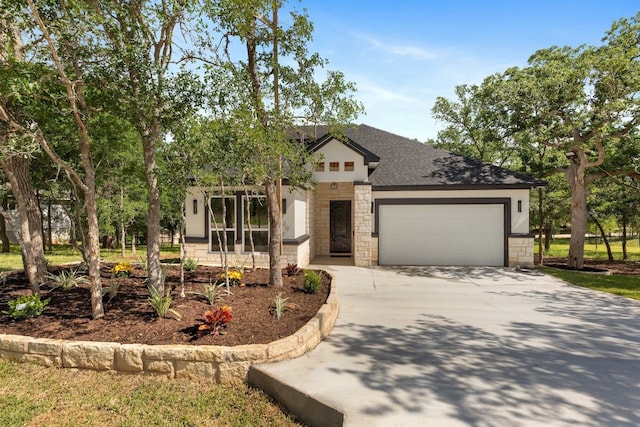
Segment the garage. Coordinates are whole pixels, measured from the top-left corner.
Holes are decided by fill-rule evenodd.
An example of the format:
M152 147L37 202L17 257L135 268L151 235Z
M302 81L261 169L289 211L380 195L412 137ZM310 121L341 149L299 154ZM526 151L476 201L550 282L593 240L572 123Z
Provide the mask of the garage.
M506 238L505 219L508 204L490 200L461 202L424 200L405 200L402 204L386 203L383 199L377 202L377 224L380 265L461 265L502 266L506 265L505 254L505 242Z

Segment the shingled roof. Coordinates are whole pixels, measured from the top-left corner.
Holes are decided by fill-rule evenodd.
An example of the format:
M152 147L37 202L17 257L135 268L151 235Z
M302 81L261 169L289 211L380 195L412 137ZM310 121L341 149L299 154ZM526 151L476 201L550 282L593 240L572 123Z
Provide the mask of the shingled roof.
M350 141L355 142L354 149L359 152L363 149L379 158L379 163L369 177L374 190L414 189L471 188L519 188L526 189L545 184L542 181L489 164L484 163L434 147L430 145L362 124L344 129L347 146ZM308 146L313 151L323 145L317 142L327 142L326 128L317 128L317 135L323 135Z

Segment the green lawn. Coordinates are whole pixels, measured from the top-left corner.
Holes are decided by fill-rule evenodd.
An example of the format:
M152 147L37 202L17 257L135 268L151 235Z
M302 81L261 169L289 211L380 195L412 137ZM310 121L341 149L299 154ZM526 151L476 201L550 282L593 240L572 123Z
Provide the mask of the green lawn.
M300 425L287 416L263 393L243 385L213 385L209 383L184 380L169 380L161 377L130 375L119 375L107 372L79 371L43 367L30 364L19 364L0 359L0 425L8 427L25 425L34 426L178 426L296 426Z
M595 238L587 238L585 241L585 258L601 260L607 260L607 255L606 247L600 238L597 239L597 244ZM550 250L544 253L546 257L567 257L569 249L569 238L554 238ZM640 261L640 247L638 237L627 241L627 251L629 256L629 260L634 261ZM612 238L610 241L614 259L618 260L622 260L622 246L620 238ZM537 254L538 247L536 238L535 245L535 250Z
M68 245L54 245L53 251L44 253L50 265L56 265L73 262L78 262L82 260L81 254L77 251L75 251ZM133 255L128 247L124 258L120 254L120 249L101 249L101 258L106 261L113 262L118 262L123 260L127 260L131 262L139 262L146 257L146 247L141 245ZM0 253L0 272L22 268L22 261L18 244L12 244L10 253ZM175 258L179 256L179 246L175 245L172 247L164 245L161 249L161 258Z
M572 284L579 286L610 293L626 297L640 300L640 276L620 275L613 274L608 276L606 275L583 273L576 271L565 270L541 266L537 267L548 274L552 275Z

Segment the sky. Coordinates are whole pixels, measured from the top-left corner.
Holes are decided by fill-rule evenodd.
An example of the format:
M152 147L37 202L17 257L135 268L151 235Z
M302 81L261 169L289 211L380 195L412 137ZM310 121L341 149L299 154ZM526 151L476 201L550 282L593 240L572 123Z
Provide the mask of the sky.
M399 0L392 1L331 0L290 0L289 5L306 9L315 28L314 39L310 48L329 61L328 69L342 71L347 79L356 83L358 90L355 98L364 104L366 112L355 121L421 141L436 137L443 124L432 119L431 110L438 95L452 100L455 86L463 84L480 84L484 78L513 66L526 66L528 58L537 50L553 46L599 45L602 38L613 23L621 18L635 16L640 10L640 2L636 0L538 0L534 1L506 0Z

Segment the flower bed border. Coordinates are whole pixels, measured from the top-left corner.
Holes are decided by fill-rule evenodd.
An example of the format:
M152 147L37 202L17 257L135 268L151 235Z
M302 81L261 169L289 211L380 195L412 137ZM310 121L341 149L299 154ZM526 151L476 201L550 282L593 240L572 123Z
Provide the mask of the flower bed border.
M282 361L298 357L315 348L331 331L337 318L339 310L335 276L331 275L331 288L327 300L312 319L290 336L265 344L256 344L236 346L213 346L124 344L113 342L74 341L31 337L18 335L0 334L0 358L21 362L28 362L50 367L115 371L121 373L162 375L171 378L210 379L217 383L246 382L249 367L254 364Z

